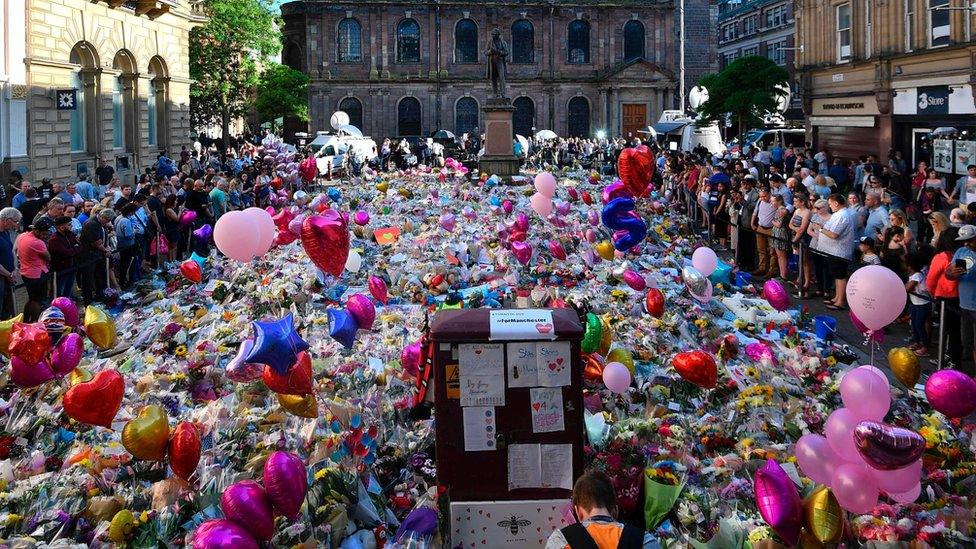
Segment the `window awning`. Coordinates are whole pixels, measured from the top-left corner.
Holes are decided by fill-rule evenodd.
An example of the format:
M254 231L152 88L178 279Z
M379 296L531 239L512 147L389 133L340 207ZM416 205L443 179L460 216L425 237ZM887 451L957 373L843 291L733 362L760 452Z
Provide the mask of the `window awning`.
M689 123L687 122L658 122L660 123L653 124L652 127L658 134L665 134L670 133L683 128Z

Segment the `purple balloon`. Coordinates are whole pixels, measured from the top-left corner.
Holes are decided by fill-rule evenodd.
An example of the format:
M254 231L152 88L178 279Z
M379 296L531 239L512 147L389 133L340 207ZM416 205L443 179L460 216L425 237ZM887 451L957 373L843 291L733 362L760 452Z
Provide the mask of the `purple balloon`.
M452 233L455 228L456 224L456 219L454 214L449 213L445 213L440 216L440 223L443 228L448 231Z
M419 370L421 365L422 355L422 344L419 342L418 342L405 346L401 352L401 364L405 372L415 377L419 374Z
M307 474L305 465L299 457L291 453L282 451L276 451L269 456L264 468L263 481L267 493L276 511L292 520L298 516L307 491Z
M891 470L904 468L920 458L925 449L925 441L923 437L914 431L873 421L862 421L854 429L854 440L858 450L866 463L873 468L881 470Z
M787 309L789 305L789 293L779 281L774 279L769 279L764 283L763 290L763 296L769 303L772 307L779 311L783 311Z
M193 235L195 239L200 242L210 242L211 238L213 234L213 229L210 224L206 224L193 231Z
M569 202L560 201L555 202L555 207L556 211L559 215L564 216L568 214L570 210L571 206Z
M66 325L73 327L77 327L80 323L80 314L77 306L70 298L64 297L58 297L52 300L51 305L61 310L64 315Z
M355 213L354 218L355 223L360 226L364 226L368 224L370 220L370 216L365 210L360 210Z
M265 365L256 363L249 363L244 359L252 351L254 343L254 339L248 338L241 342L238 353L227 365L225 371L226 376L233 381L243 383L257 380L262 378Z
M258 542L243 528L230 520L222 519L215 519L203 523L194 532L192 549L258 549Z
M186 228L190 227L194 223L197 218L197 213L192 210L185 210L180 217L180 223L181 227Z
M761 515L774 531L790 545L796 545L799 541L802 525L802 502L796 487L788 475L776 461L768 459L765 465L758 469L754 478L755 500Z
M529 227L529 219L527 215L523 213L519 213L516 217L515 222L515 228L522 231L528 231Z
M264 489L256 482L252 480L244 480L227 487L221 497L221 508L226 518L235 522L243 527L258 540L270 540L274 533L274 514L271 503Z
M51 366L53 371L57 376L62 377L69 374L79 365L84 352L84 341L81 335L75 332L72 332L62 337L52 352Z
M600 221L599 213L595 210L589 210L587 215L589 224L593 226L598 226Z
M18 387L25 388L33 388L53 379L55 376L49 364L43 359L35 364L29 364L17 356L12 356L10 360L11 367L10 378Z
M512 201L507 199L502 202L502 208L504 212L506 215L510 215L514 209L514 205Z
M375 307L372 302L366 295L356 293L349 297L347 301L346 308L355 320L359 329L367 330L371 330L376 316Z
M969 415L976 411L976 381L964 373L956 370L946 369L934 372L928 379L925 385L925 393L928 401L933 408L950 418L961 418Z
M627 190L626 185L620 180L616 180L603 189L602 195L603 203L607 204L613 200L620 197L630 198L632 197L631 193Z

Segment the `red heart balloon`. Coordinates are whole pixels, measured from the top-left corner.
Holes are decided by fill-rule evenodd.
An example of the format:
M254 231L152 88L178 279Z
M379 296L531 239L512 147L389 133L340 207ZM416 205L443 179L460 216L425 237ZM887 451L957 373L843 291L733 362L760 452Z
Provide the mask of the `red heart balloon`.
M42 360L52 348L52 344L50 336L44 325L40 323L14 323L10 338L9 351L11 355L19 357L27 364L36 364Z
M713 357L709 354L700 350L679 353L674 356L672 363L675 369L685 380L698 386L706 389L715 387L717 382L717 367Z
M307 254L318 268L325 272L337 277L342 274L348 257L350 246L350 238L346 220L334 210L330 210L321 215L307 217L303 222L301 232L302 244Z
M170 440L168 449L170 458L170 466L176 476L188 481L190 477L195 471L201 455L201 442L198 428L191 422L181 422L176 427Z
M202 280L202 271L199 264L195 261L191 259L187 259L180 264L180 270L182 275L188 280L194 283L200 283Z
M122 402L124 391L124 381L121 375L115 370L103 370L94 376L90 381L78 384L70 388L63 397L63 407L66 414L71 418L78 422L110 428L113 420Z
M588 191L583 191L581 194L583 202L587 205L592 205L593 199L592 201L592 197Z
M618 159L618 176L624 183L630 193L635 197L642 197L648 195L648 188L654 173L654 156L645 144L635 148L625 148L621 153Z
M647 312L656 318L660 318L663 316L665 304L665 299L663 293L657 288L650 288L646 296L645 303Z
M262 378L268 388L277 393L293 395L305 395L312 394L312 375L310 355L305 351L299 353L295 364L284 374L279 374L269 366L265 366Z

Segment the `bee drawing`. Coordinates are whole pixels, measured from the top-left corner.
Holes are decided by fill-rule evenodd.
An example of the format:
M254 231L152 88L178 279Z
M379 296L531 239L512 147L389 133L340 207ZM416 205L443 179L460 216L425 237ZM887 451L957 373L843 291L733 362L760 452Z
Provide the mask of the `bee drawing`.
M512 535L517 535L520 533L521 529L531 525L531 522L513 514L508 520L504 520L497 523L501 528L509 528Z

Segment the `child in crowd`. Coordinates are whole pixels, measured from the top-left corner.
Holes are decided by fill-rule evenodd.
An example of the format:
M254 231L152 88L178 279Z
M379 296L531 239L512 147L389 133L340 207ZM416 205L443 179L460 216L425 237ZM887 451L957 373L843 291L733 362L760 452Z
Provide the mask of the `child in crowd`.
M910 320L912 336L912 343L908 346L919 356L924 356L928 354L927 348L929 344L928 324L932 309L932 305L926 283L928 263L922 252L914 252L907 255L905 261L909 273L909 277L906 288L909 293L910 303Z
M858 247L861 255L861 266L874 265L881 265L881 260L875 249L875 241L873 238L865 236L860 239Z

